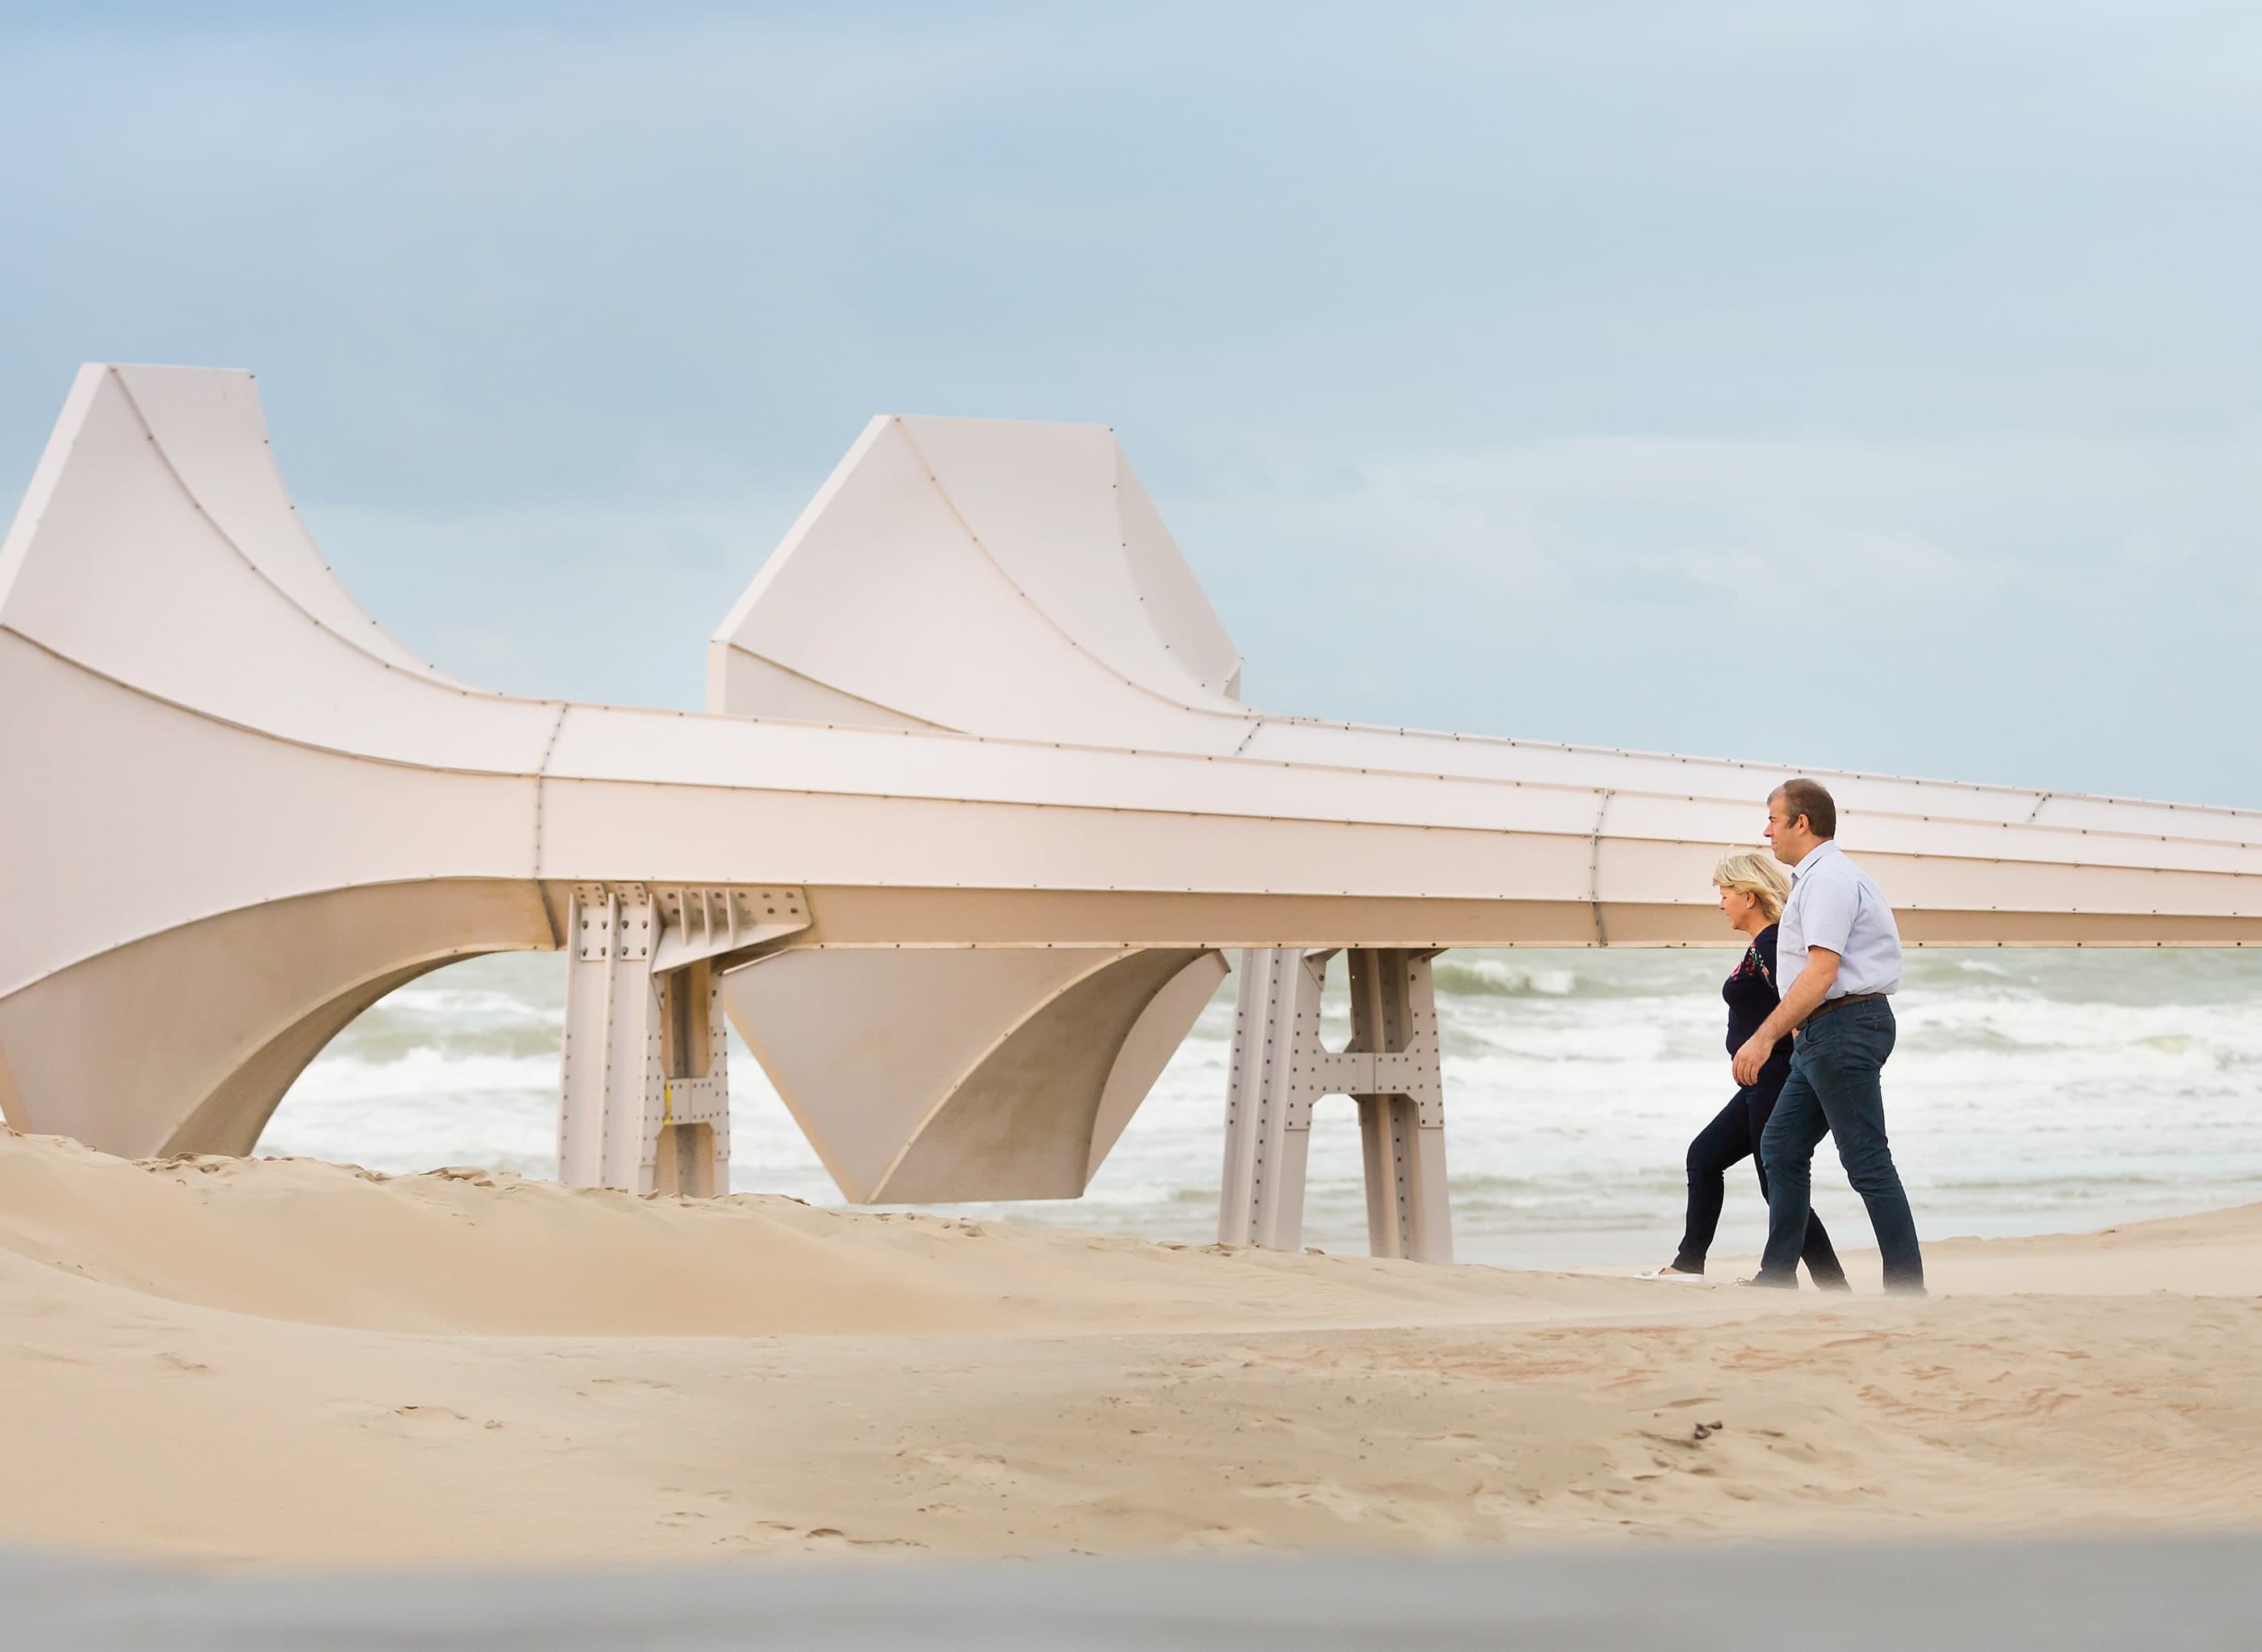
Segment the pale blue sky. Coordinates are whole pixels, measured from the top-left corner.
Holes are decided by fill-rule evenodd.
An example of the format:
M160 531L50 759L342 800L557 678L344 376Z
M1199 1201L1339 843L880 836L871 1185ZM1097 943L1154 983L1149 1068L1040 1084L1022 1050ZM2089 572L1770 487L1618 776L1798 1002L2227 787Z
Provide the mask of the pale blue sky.
M260 373L285 474L340 571L383 622L449 668L512 690L695 705L707 635L868 414L883 410L1092 420L1115 425L1246 656L1254 704L1394 722L2262 805L2254 657L2262 580L2262 10L2247 4L1751 4L1068 8L396 5L327 9L218 4L0 10L0 489L12 499L83 358L244 365Z

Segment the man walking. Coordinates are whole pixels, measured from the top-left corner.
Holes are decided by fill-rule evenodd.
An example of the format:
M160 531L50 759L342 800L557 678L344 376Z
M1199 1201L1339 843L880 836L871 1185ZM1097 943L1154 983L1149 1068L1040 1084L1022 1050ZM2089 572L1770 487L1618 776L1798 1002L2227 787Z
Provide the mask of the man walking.
M1882 1258L1886 1289L1924 1295L1922 1262L1912 1211L1889 1151L1879 1076L1897 1038L1890 996L1900 985L1901 950L1897 923L1877 884L1842 854L1835 844L1836 807L1827 790L1810 779L1793 779L1770 794L1766 836L1777 858L1792 868L1792 888L1781 917L1777 950L1781 1003L1733 1059L1738 1084L1754 1083L1771 1051L1785 1035L1797 1034L1790 1070L1761 1138L1761 1155L1770 1183L1769 1234L1755 1285L1794 1289L1810 1211L1812 1158L1823 1134L1833 1134L1850 1183L1865 1203Z

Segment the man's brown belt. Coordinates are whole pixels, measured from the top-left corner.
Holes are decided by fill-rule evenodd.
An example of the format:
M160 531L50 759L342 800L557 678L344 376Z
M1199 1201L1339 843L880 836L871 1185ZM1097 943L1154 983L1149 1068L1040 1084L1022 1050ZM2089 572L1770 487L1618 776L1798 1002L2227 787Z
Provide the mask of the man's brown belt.
M1826 1000L1807 1016L1796 1030L1803 1032L1822 1017L1839 1009L1854 1004L1886 1000L1891 995L1882 992L1855 995L1848 995L1833 999Z

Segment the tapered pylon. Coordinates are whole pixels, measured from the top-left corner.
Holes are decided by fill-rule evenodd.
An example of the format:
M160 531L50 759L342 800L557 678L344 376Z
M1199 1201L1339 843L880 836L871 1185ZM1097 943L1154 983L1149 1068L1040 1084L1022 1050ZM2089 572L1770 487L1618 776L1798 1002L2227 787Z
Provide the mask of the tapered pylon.
M766 564L710 644L710 709L717 712L1134 747L1184 738L1178 719L1188 708L1235 711L1242 661L1111 432L1100 427L887 416L874 419ZM805 951L728 978L728 1011L843 1189L857 1199L934 1199L962 1179L957 1139L976 1133L1015 1142L1007 1183L1019 1197L1079 1192L1227 973L1215 950L1176 945L1096 956L1016 957L973 950L925 950L883 957ZM1090 1142L1027 1139L1019 1123L1064 1103L1095 1120Z

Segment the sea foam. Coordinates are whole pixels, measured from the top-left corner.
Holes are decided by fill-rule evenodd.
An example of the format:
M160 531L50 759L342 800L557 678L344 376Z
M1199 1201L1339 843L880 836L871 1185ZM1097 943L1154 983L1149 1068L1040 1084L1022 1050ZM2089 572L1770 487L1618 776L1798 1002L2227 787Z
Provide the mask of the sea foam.
M1925 1232L1999 1234L2061 1230L2262 1199L2262 954L2149 951L1911 952L1885 1089L1895 1153ZM1731 1095L1718 988L1730 952L1453 952L1438 965L1455 1225L1463 1258L1531 1263L1664 1261L1679 1232L1687 1140ZM563 1011L563 971L553 957L478 959L426 978L365 1013L307 1069L279 1109L259 1148L401 1171L471 1162L541 1175L554 1168L556 1052ZM1233 984L1227 980L1082 1201L954 1207L961 1211L1199 1243L1213 1237ZM732 1037L733 1187L837 1203L839 1196L751 1056ZM1352 1103L1340 1097L1319 1107L1313 1137L1305 1241L1333 1251L1363 1251L1365 1206ZM1816 1201L1845 1245L1867 1244L1867 1224L1826 1145L1817 1160ZM1755 1250L1764 1216L1749 1168L1735 1169L1718 1250ZM1331 1039L1348 1033L1337 959L1326 1014Z

